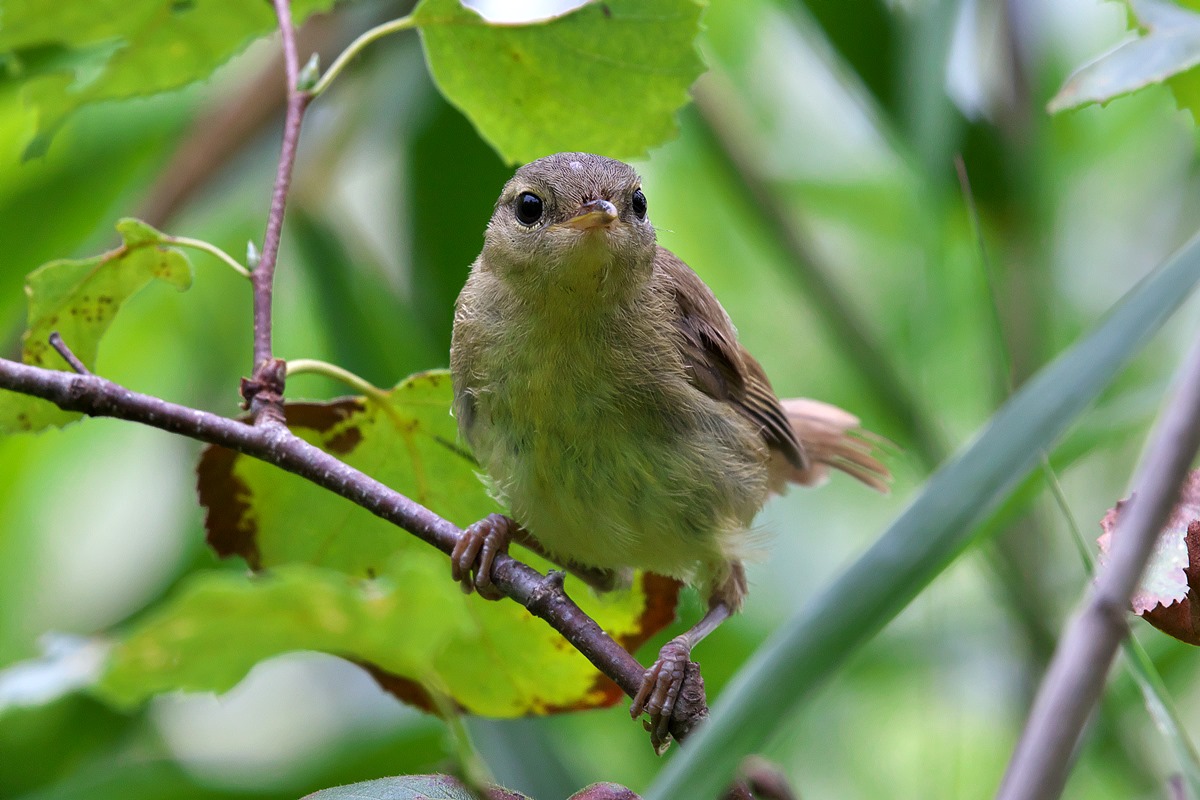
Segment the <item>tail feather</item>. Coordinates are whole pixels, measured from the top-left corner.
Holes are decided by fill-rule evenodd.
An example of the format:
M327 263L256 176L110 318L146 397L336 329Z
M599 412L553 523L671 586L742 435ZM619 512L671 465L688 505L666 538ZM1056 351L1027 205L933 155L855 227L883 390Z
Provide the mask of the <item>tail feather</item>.
M812 486L827 481L830 466L881 492L888 493L892 475L879 458L881 448L885 449L891 444L885 438L861 428L859 419L845 410L820 401L804 398L781 400L784 410L808 458L808 466L802 469L786 464L786 470L778 483L791 482Z

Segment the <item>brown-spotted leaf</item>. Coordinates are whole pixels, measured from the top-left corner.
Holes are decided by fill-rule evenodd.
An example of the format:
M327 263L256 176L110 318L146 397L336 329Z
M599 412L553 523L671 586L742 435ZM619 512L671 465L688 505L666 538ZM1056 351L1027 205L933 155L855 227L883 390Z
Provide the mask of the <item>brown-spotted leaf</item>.
M94 368L100 341L124 302L157 279L167 283L182 291L190 287L192 277L191 264L182 252L169 246L169 237L140 221L127 218L119 221L116 227L123 240L120 246L106 253L86 259L63 259L47 263L27 275L28 317L27 328L22 338L22 359L24 363L51 369L68 370L68 365L49 343L50 333L58 331L67 345L87 368ZM78 419L81 415L61 410L48 401L0 389L0 433L35 431L54 425L62 425Z
M384 596L398 610L423 608L424 642L391 637L392 652L356 647L354 643L371 637L359 629L340 646L324 640L319 648L361 663L394 695L428 708L430 692L443 695L470 712L501 717L603 706L618 702L622 692L547 625L513 602L490 602L464 595L450 578L448 557L412 536L343 499L279 469L221 448L209 447L198 466L200 500L206 509L208 542L222 556L241 555L253 567L271 574L287 565L306 564L359 581L366 596ZM478 477L474 460L457 442L456 425L449 413L451 390L448 372L415 374L382 398L353 397L326 403L289 403L286 420L293 432L463 527L497 509ZM568 576L567 591L591 617L631 651L673 620L678 584L668 579L639 573L631 589L598 595ZM522 548L514 548L514 555L543 571L550 566ZM378 621L384 636L390 623L384 615Z
M1179 499L1157 539L1151 557L1141 581L1130 600L1133 611L1164 632L1190 644L1200 644L1200 621L1195 618L1200 609L1195 593L1200 583L1200 470L1193 470L1182 485ZM1098 540L1102 559L1107 555L1120 516L1124 513L1129 501L1123 500L1107 512L1101 523L1104 533Z

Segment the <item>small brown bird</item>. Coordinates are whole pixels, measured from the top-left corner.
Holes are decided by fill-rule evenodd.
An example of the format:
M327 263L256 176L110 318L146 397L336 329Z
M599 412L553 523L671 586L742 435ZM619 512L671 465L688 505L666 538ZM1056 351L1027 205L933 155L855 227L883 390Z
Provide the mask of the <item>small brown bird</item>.
M490 574L494 557L525 531L560 565L622 575L637 567L693 584L708 601L708 612L693 628L664 646L630 709L635 717L648 711L655 748L663 747L692 647L741 606L747 590L743 562L750 549L748 529L771 492L782 492L788 482L810 485L821 481L831 465L884 492L889 471L872 455L872 438L847 411L813 400L778 400L761 366L738 342L734 326L712 292L684 262L657 244L640 178L629 165L590 153L559 153L522 166L504 188L486 232L484 246L457 301L450 358L458 427L486 472L495 496L509 507L511 519L495 515L470 527L452 558L452 573L465 589L498 599Z

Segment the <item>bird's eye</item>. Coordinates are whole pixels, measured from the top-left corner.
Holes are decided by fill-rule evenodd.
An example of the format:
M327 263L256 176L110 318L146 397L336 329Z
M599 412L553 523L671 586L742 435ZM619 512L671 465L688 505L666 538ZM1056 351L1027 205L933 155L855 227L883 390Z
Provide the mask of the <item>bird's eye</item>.
M636 216L640 219L644 219L647 212L647 201L645 196L641 189L636 189L632 196L632 208Z
M515 213L519 222L528 226L536 223L542 218L544 205L541 198L530 192L523 192L518 197L516 201Z

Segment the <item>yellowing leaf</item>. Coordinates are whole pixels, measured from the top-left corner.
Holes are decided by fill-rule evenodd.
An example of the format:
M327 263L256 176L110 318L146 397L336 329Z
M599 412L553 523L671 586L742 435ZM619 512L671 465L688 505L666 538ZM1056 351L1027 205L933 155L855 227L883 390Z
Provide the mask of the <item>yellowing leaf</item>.
M512 601L490 602L463 594L450 576L447 556L344 499L278 469L220 448L207 449L197 472L210 544L222 555L240 554L264 574L259 578L197 577L210 589L218 581L224 600L199 602L188 594L169 603L153 629L137 628L117 653L136 647L162 655L136 659L136 668L121 668L130 692L150 693L178 684L194 688L207 660L221 662L207 688L221 690L258 660L274 652L313 648L361 662L388 690L405 699L430 708L429 693L442 694L472 713L501 717L610 705L622 694L555 631ZM449 414L451 387L447 372L430 372L410 377L388 393L386 402L355 397L324 404L289 404L287 420L292 431L462 526L497 510L475 473L474 460L456 444L456 426ZM678 584L658 576L638 575L632 589L598 596L568 576L567 589L575 601L616 639L631 651L672 620ZM516 547L513 554L543 570L549 565ZM215 646L222 629L245 646ZM325 619L339 620L336 631L324 624Z
M94 367L100 340L123 303L157 278L181 290L188 289L192 279L191 264L181 252L168 246L164 235L142 222L124 218L116 225L124 244L108 253L82 260L60 260L47 263L28 275L26 284L29 306L27 329L22 337L24 363L64 371L69 367L49 343L49 335L56 330L88 369ZM79 418L79 414L63 411L46 401L0 389L0 433L38 430L53 425L62 425Z
M414 13L424 44L431 74L443 94L473 122L480 133L509 162L524 162L558 151L592 151L620 158L644 155L649 148L673 137L678 130L674 114L688 101L687 89L704 68L692 42L698 33L702 5L694 0L606 0L589 4L564 16L531 25L493 25L455 0L422 0Z

